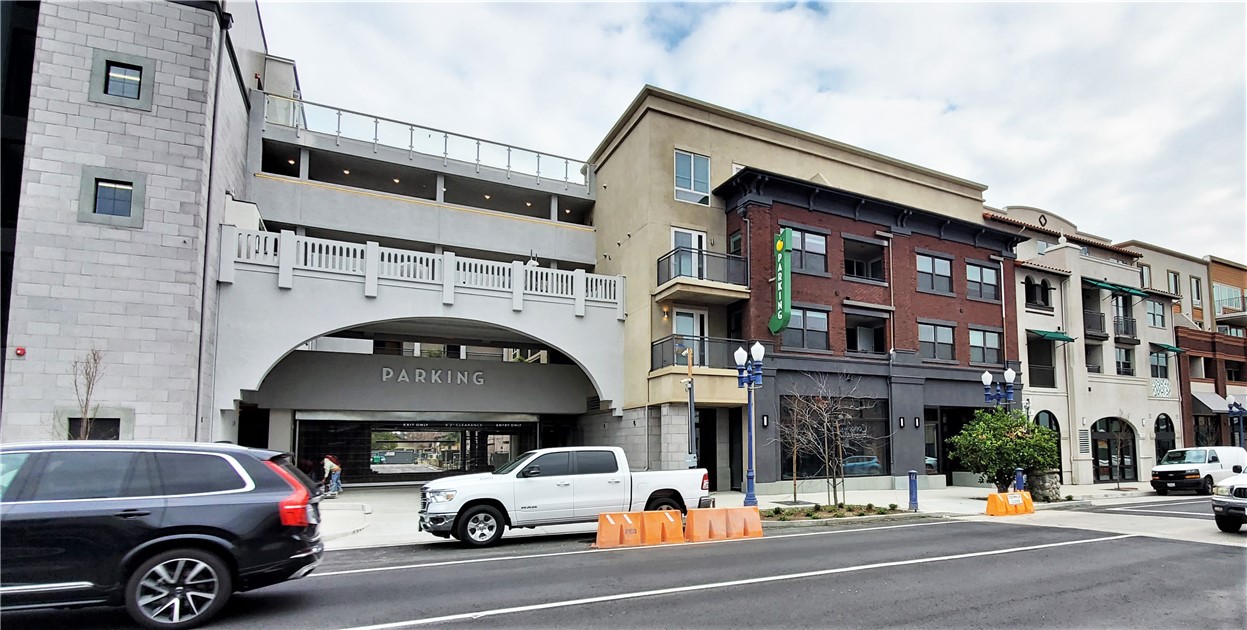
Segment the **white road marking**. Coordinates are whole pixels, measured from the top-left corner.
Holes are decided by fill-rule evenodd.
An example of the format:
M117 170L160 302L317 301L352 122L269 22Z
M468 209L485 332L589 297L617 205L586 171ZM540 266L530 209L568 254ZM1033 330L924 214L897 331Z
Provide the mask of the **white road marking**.
M876 569L1022 552L1066 546L1119 540L1138 536L1131 534L1105 537L951 555L862 565L789 574L652 590L497 609L348 628L343 630L384 630L455 621L479 619L485 617L647 597L800 579Z
M413 569L516 560L599 553L637 551L663 549L692 545L704 546L710 544L773 540L794 537L840 534L950 524L957 521L948 520L938 522L907 524L827 531L795 533L758 538L735 539L685 543L604 549L594 549L563 552L494 557L404 565L324 572L314 572L304 579L322 577Z
M1109 511L1130 512L1136 512L1146 514L1171 514L1188 516L1201 518L1206 517L1210 518L1214 515L1210 512L1207 514L1192 512L1186 512L1167 510L1160 510L1137 508L1110 508Z

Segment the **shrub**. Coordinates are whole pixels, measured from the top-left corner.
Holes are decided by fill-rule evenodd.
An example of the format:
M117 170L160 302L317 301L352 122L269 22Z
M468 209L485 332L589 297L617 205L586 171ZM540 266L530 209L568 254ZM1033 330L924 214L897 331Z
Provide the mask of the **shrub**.
M891 511L889 510L881 507L876 509L876 514L881 515L885 515L887 514Z
M805 511L805 516L811 519L813 519L817 517L817 511L813 510L814 509L810 509Z
M869 503L865 506L866 510L873 510L875 507L873 503Z
M784 512L782 508L776 507L771 510L771 515L777 517L783 515Z
M890 511L895 511L898 509L898 505L894 503L888 505L889 512Z
M996 407L990 410L976 410L974 419L960 432L946 441L953 447L948 454L970 471L978 474L981 481L995 483L998 492L1006 492L1014 480L1014 469L1041 470L1053 468L1058 465L1057 433L1031 422L1023 411Z
M819 504L815 504L809 509L813 512L819 512L823 511L823 507Z
M845 503L841 502L840 502L836 504L837 509L844 510L846 506L845 507Z
M854 512L855 517L856 516L865 516L867 513L864 511L859 509L858 511Z
M845 515L845 513L841 511L838 510L832 513L832 518L843 518Z
M1073 495L1066 495L1065 498L1066 501L1073 501L1074 499Z
M785 514L782 514L777 517L778 522L779 521L788 521L789 517Z

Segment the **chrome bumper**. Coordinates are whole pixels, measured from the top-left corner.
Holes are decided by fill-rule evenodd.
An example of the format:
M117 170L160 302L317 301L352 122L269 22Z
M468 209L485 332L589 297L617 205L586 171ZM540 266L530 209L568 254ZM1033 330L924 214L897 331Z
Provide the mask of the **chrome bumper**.
M430 514L426 512L420 512L418 522L418 530L438 534L448 534L452 530L454 522L455 514Z

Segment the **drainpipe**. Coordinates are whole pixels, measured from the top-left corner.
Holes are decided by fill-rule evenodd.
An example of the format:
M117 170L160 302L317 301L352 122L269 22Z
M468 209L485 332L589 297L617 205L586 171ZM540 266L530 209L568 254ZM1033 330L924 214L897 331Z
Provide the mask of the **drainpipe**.
M1066 388L1067 423L1073 431L1069 431L1071 448L1069 450L1070 472L1070 483L1074 482L1074 457L1077 452L1079 442L1077 438L1080 428L1079 419L1075 417L1074 396L1073 388L1074 378L1072 360L1069 350L1070 344L1063 344L1063 349L1066 355L1064 363L1065 364ZM1068 276L1061 280L1061 293L1062 307L1065 314L1062 319L1066 322L1068 328L1070 304L1068 297L1068 287L1070 280Z

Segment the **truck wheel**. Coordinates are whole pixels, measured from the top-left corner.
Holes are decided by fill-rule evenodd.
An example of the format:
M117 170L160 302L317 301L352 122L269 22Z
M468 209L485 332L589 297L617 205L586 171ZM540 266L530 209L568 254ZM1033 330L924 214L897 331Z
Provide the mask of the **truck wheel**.
M1158 488L1155 490L1159 497L1160 496L1166 496L1169 494L1169 490L1166 488Z
M1199 489L1198 493L1202 495L1211 495L1213 491L1214 484L1213 480L1210 475L1204 478L1204 479Z
M232 578L229 569L217 555L200 549L182 548L163 552L149 558L135 569L127 581L124 596L126 610L139 625L160 630L183 630L197 626L207 621L222 609L232 594Z
M680 511L681 509L679 505L674 499L667 497L658 497L650 500L644 510L648 511L671 510Z
M1215 515L1215 521L1219 529L1224 532L1231 533L1235 533L1239 531L1242 525L1242 521L1240 519L1230 516Z
M483 547L495 544L503 535L504 521L502 515L496 508L488 505L478 505L470 508L460 517L456 530L456 538L468 545L476 547Z

